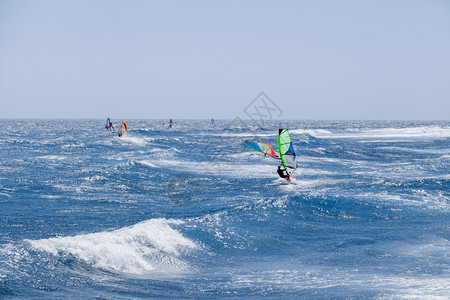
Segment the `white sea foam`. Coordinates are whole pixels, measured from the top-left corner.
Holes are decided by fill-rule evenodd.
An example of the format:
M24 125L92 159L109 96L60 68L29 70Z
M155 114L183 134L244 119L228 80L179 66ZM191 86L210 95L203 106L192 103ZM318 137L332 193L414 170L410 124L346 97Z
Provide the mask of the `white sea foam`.
M155 164L147 160L141 160L143 161L138 161L136 162L153 168L157 168L158 166Z
M86 147L86 144L82 142L80 143L74 143L62 145L61 148L65 149L72 148L82 148ZM54 142L52 141L48 144L53 144Z
M432 126L422 126L420 127L398 128L388 128L367 130L366 133L376 137L450 137L450 127Z
M238 165L232 163L221 161L197 161L199 162L160 159L162 160L142 160L136 162L152 168L161 168L183 172L191 173L199 175L206 175L225 176L237 178L247 177L258 169L258 177L273 177L277 175L274 172L276 165L261 164L243 165L242 164Z
M94 182L97 181L107 180L107 178L103 176L97 175L93 176L90 176L82 178L86 181Z
M198 164L190 162L184 161L171 160L163 159L156 159L154 160L145 160L135 161L138 163L154 168L159 168L172 169L182 171L194 171L199 169Z
M366 290L370 288L380 291L377 299L448 299L448 284L449 280L448 276L393 276L380 274L372 275L357 269L350 270L329 268L311 267L304 265L301 270L289 269L287 265L284 269L274 268L270 270L264 269L257 272L249 272L245 274L234 274L231 279L232 285L235 289L240 286L252 286L263 283L272 288L275 286L283 286L284 290L298 291L314 289L328 289L337 293L341 292L339 288L347 287L349 291L356 291L360 289ZM349 294L339 295L343 298Z
M448 155L449 152L450 154L450 150L449 148L443 149L420 149L404 147L379 147L378 149L388 150L390 151L409 152L419 153L432 154L441 154Z
M450 257L449 253L450 247L450 241L446 239L433 236L428 236L413 242L405 243L395 243L390 250L394 255L408 256L419 258L439 257L444 258Z
M332 132L325 130L314 130L310 132L311 135L320 138L368 138L389 139L398 138L402 139L417 138L446 138L450 137L450 127L432 126L418 126L420 127L396 128L363 129L355 130L347 130L343 132ZM302 131L292 130L291 133L300 133Z
M376 138L381 139L404 138L446 138L450 137L450 126L440 126L434 125L432 126L423 126L403 128L394 128L390 127L386 128L370 129L349 129L344 131L336 132L324 129L292 129L288 132L292 134L297 134L302 135L307 134L319 138L363 138L372 139ZM277 136L278 132L274 131L269 133L258 133L252 132L250 135L249 132L235 133L234 132L219 134L224 137L266 137Z
M70 254L77 259L94 267L114 272L138 275L165 274L176 274L190 271L190 266L180 256L188 250L199 248L197 244L169 226L183 224L179 220L152 219L132 226L112 231L79 235L71 237L61 237L38 240L26 240L36 249L46 251L56 256Z
M288 131L292 134L307 134L316 137L324 137L333 135L333 133L331 131L322 129L294 129Z
M120 141L121 141L134 144L140 146L145 146L151 140L148 138L144 138L133 136L129 136L128 135L120 137Z
M372 192L366 192L359 195L360 198L366 198L371 200L369 201L375 201L399 203L400 205L421 206L425 206L429 209L448 210L450 201L449 197L445 195L441 192L437 192L433 194L422 190L412 190L412 194L392 194L385 191L380 192L376 193Z
M35 157L39 159L56 160L64 160L68 157L65 156L57 155L43 155L45 156L41 156Z

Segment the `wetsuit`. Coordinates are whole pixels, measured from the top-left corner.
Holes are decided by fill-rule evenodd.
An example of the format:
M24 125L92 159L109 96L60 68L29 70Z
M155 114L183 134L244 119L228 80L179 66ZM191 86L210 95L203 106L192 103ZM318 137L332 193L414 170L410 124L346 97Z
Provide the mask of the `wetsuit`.
M280 165L277 170L277 172L280 177L285 179L289 178L289 176L286 170L284 169L283 171L280 167Z

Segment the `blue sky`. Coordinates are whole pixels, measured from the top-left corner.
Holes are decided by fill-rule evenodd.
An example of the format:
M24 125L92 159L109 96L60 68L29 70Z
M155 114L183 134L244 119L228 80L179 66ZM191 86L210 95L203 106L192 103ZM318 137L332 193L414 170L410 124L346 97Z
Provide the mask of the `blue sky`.
M243 110L263 90L283 111L282 119L388 119L449 120L450 104L450 2L445 0L333 1L247 1L243 0L173 1L56 0L24 1L0 0L0 118L143 118L147 119L180 118L224 118L245 117Z

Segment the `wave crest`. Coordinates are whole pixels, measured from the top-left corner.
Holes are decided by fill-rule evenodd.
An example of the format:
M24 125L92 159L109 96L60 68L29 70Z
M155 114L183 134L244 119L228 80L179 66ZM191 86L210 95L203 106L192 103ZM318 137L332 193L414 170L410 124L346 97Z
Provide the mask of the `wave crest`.
M192 241L170 226L172 224L179 225L182 221L161 219L152 219L132 226L112 231L79 235L71 237L61 237L37 240L27 240L33 248L51 253L56 256L69 254L77 259L95 267L109 271L136 275L155 274L175 274L189 271L189 266L181 257L183 252L198 248L197 244Z

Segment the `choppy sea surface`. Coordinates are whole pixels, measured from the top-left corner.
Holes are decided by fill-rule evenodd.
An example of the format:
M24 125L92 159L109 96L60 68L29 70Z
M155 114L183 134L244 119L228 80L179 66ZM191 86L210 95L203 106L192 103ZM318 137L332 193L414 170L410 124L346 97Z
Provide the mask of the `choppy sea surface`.
M318 298L448 299L450 286L450 122L428 122L270 121L261 126L247 121L237 122L218 120L214 126L208 120L176 120L173 128L164 127L159 120L128 120L129 135L120 137L104 129L104 120L0 120L0 289L0 298L101 298L128 299L158 297L165 298L268 298L279 299ZM278 178L276 171L279 161L263 156L243 144L246 138L272 144L277 152L277 128L289 128L300 168L294 173L295 180L289 184ZM122 120L112 120L117 128Z

